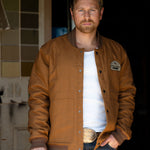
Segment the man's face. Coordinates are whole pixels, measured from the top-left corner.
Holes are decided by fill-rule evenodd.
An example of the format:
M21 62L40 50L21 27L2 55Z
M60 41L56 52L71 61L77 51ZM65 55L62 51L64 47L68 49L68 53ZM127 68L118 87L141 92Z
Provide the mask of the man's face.
M103 11L104 9L102 8L101 10L98 2L98 0L79 0L75 3L73 11L71 9L71 14L74 21L77 29L82 32L85 33L92 33L90 32L96 31L100 21L102 19Z

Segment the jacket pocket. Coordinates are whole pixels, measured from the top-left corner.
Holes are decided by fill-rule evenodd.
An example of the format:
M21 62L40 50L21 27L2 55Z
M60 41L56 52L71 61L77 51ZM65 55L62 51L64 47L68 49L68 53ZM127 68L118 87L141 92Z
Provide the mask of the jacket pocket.
M73 99L56 99L58 100L54 100L51 105L52 105L51 108L52 108L50 116L51 125L50 136L50 142L55 143L69 143L71 142L73 138L74 120L73 109L74 111L73 103Z

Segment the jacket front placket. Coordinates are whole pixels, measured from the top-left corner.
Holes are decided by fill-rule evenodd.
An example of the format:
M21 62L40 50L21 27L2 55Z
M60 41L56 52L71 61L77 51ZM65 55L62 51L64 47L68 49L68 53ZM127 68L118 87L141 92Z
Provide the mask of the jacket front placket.
M83 63L84 59L84 50L82 49L75 48L75 53L74 53L76 58L75 59L74 69L76 70L75 73L77 73L73 76L75 76L74 82L75 80L75 92L74 90L75 96L75 100L74 98L75 104L75 123L76 131L75 130L76 137L75 135L76 139L74 140L76 140L78 144L76 145L76 149L78 150L82 150L83 148L83 81L84 61Z
M107 76L106 67L107 67L105 59L104 49L100 48L101 49L96 49L95 52L95 59L97 68L99 83L101 88L101 92L104 102L106 115L106 118L109 112L108 108L107 107L106 101L105 100L109 99L108 98L108 89L106 80ZM99 147L102 141L101 134L98 139L97 142L96 147L95 145L95 149Z

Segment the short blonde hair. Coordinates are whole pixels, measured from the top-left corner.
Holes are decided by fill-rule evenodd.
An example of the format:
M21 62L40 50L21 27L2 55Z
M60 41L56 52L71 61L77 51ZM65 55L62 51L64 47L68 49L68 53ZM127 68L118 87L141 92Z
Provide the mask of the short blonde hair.
M70 0L70 7L73 11L74 8L74 4L79 0ZM98 0L100 7L101 9L103 6L103 0Z

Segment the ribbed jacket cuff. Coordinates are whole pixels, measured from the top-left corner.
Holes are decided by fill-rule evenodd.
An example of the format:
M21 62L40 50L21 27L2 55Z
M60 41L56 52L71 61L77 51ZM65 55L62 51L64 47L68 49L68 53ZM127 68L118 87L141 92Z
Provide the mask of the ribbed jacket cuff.
M123 133L121 130L122 129L117 128L113 133L112 131L112 134L118 142L120 146L125 140L130 139L124 134Z
M42 147L47 148L46 143L47 140L44 138L35 138L37 139L33 139L31 142L31 146L30 150L33 150L31 149Z

